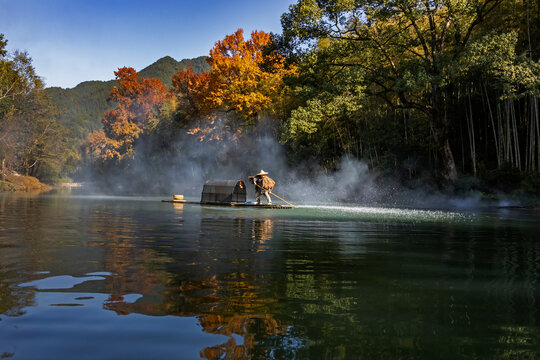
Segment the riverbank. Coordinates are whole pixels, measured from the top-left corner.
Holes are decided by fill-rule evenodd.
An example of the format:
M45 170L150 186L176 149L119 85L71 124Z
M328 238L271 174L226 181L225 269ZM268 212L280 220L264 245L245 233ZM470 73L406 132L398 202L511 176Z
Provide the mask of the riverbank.
M0 192L46 192L52 190L52 186L40 182L37 178L30 176L21 175L17 173L13 172L2 173L0 179Z

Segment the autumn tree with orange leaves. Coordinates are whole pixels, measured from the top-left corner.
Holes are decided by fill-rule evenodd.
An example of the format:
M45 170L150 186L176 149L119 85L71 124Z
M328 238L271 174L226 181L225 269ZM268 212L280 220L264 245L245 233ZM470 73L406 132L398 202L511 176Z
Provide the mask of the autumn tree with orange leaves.
M226 36L223 40L216 42L207 60L211 68L210 72L197 75L191 69L179 71L173 79L173 86L179 100L179 106L185 117L204 117L200 128L196 128L193 132L204 132L217 127L217 119L233 114L239 125L255 125L260 114L274 109L276 101L283 86L283 77L292 71L285 66L285 58L276 52L264 51L266 47L272 44L272 35L261 31L252 31L250 39L244 39L243 29L238 29L235 33Z
M184 120L189 120L201 115L203 108L202 110L203 99L201 95L206 93L210 77L209 73L196 74L190 65L187 70L179 70L172 78L172 92L176 98L178 108Z
M259 113L269 109L273 103L283 83L283 77L287 71L284 63L285 59L275 52L267 54L263 52L264 47L269 46L272 42L272 35L261 31L255 31L251 33L251 39L245 40L242 29L238 29L234 34L228 35L223 40L216 42L214 48L210 50L210 55L207 60L211 67L209 84L207 90L201 94L205 105L211 109L222 109L226 111L233 111L250 122L255 121Z
M132 156L134 151L134 143L141 133L148 130L149 126L156 117L159 106L164 100L166 96L166 90L160 80L156 79L138 78L138 74L133 68L123 67L114 72L119 86L111 89L110 100L117 102L117 108L106 112L102 120L103 130L93 132L88 138L87 152L102 160L120 160L127 156Z

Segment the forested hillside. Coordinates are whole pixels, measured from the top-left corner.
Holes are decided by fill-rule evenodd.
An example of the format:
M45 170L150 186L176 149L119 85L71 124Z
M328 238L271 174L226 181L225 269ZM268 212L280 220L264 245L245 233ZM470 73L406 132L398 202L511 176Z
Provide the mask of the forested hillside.
M190 66L195 73L199 74L209 70L209 66L206 60L206 55L191 59L185 59L178 61L169 56L165 56L154 63L143 69L139 72L139 76L143 78L155 78L160 80L166 87L170 87L172 84L172 76L176 74L180 70L187 70Z
M59 121L68 128L70 132L75 138L84 140L90 132L101 128L101 119L105 111L114 107L107 100L113 87L117 86L117 80L112 80L108 81L89 81L83 82L71 89L64 89L57 87L46 88L45 91L50 97L53 103L57 108L60 114ZM167 56L162 58L140 71L139 76L147 78L156 78L162 81L165 86L170 86L172 77L175 74L180 70L185 70L190 66L198 73L207 71L209 67L205 60L205 56L192 59L185 59L177 61L171 57ZM111 77L115 69L111 69Z
M360 158L368 159L372 166L393 172L395 177L412 179L430 174L441 184L456 184L459 178L470 176L480 186L478 179L500 188L517 186L526 174L531 174L528 181L537 182L540 162L538 97L540 93L539 2L513 0L417 1L366 1L360 2L299 0L282 18L284 52L291 58L299 58L299 76L290 84L297 101L286 123L284 133L286 141L300 157L313 156L332 163L343 153L351 153Z
M338 169L344 157L361 159L379 173L397 180L403 186L428 183L443 188L487 191L514 191L521 188L540 194L540 129L538 99L540 94L539 33L539 4L520 0L439 1L420 3L414 1L356 2L298 0L282 17L283 33L276 36L255 30L248 39L241 29L217 42L208 57L210 72L179 71L173 79L173 98L154 98L152 105L145 93L159 88L140 82L141 94L133 91L133 79L123 74L124 94L111 116L103 120L103 131L94 133L89 142L89 149L102 176L111 170L134 171L133 158L155 164L154 157L165 158L188 150L170 141L172 134L185 132L197 138L208 148L219 142L223 147L231 140L240 149L250 149L249 139L264 120L272 119L272 136L285 146L289 163L299 167L315 168L314 163L329 171ZM133 106L140 102L155 108L142 119ZM250 155L247 151L228 154L232 158Z
M117 79L106 82L85 82L72 89L45 89L56 109L47 106L44 113L56 120L54 129L61 133L64 173L76 174L83 163L95 182L122 184L122 190L167 191L178 178L197 177L198 183L218 170L220 176L247 166L246 161L258 162L261 156L277 151L286 154L286 165L305 173L337 171L345 158L361 161L375 173L398 184L393 188L422 186L465 191L500 192L526 192L540 195L540 114L538 100L540 93L540 3L521 0L367 1L359 2L298 0L282 17L282 35L253 31L249 36L239 29L217 41L206 57L180 61L165 57L139 72L129 67L112 68ZM16 118L32 98L25 93L4 101L4 124L20 124ZM32 155L17 166L31 172L50 160ZM273 143L260 154L262 134ZM16 159L10 147L4 146L5 159ZM166 182L165 176L148 175L171 173ZM38 79L33 89L41 91Z

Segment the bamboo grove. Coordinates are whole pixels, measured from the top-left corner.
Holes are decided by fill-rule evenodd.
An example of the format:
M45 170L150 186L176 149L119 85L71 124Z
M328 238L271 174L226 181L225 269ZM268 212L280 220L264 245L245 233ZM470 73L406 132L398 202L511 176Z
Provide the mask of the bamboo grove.
M379 127L372 122L383 122L384 132L394 130L393 141L378 142L368 135L366 140L352 128L345 133L355 146L363 149L361 156L366 157L365 151L379 163L380 154L389 156L394 165L405 164L411 170L418 169L418 161L438 169L438 173L447 181L457 181L457 172L476 175L480 169L514 168L520 171L537 172L539 168L538 119L537 102L539 86L538 45L538 3L505 0L461 1L429 1L421 2L401 0L397 1L300 1L283 16L284 38L306 48L315 63L325 63L323 71L338 74L356 71L357 80L353 83L362 85L363 108L355 119L365 118L358 126ZM324 99L316 98L318 106L335 102L335 95ZM296 117L301 125L310 115L308 111ZM351 89L339 90L342 95L351 93ZM293 121L296 133L298 127Z
M189 135L203 143L239 142L271 118L271 135L284 145L291 164L316 163L332 171L343 156L353 156L368 162L371 167L407 183L433 181L440 185L457 185L464 179L505 190L523 187L535 193L540 193L540 124L539 117L540 73L539 52L540 3L532 0L297 0L281 18L283 33L274 35L255 30L248 39L241 29L216 42L207 59L210 71L181 70L173 76L168 89L157 79L144 79L132 68L124 67L115 72L119 85L109 94L113 106L102 118L103 129L88 134L81 161L91 165L103 175L112 169L125 169L135 154L159 152L164 156L178 148L172 145L181 135ZM10 150L3 146L3 155Z

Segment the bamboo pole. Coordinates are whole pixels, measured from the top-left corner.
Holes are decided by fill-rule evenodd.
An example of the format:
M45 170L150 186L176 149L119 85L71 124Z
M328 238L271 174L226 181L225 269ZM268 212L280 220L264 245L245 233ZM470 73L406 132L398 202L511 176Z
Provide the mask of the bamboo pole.
M476 178L476 147L475 140L474 125L472 117L473 117L470 90L471 89L467 88L467 93L469 105L469 112L467 116L469 140L471 154L471 158L473 170L473 174ZM466 113L467 115L467 110Z
M515 110L514 101L510 102L511 115L512 119L513 133L514 145L515 153L514 153L516 161L517 167L520 170L522 170L521 162L521 158L519 146L519 137L517 124Z
M505 159L504 158L505 151L504 144L504 133L502 119L501 109L501 105L500 101L498 102L497 103L497 121L498 125L499 141L499 147L501 156L501 160Z
M494 140L496 153L498 167L502 166L501 165L501 160L499 144L499 140L497 134L497 130L495 126L493 115L490 103L490 101L485 83L485 81L483 81L483 92L485 95L486 100L488 107L489 114L493 131Z
M506 148L505 155L505 160L514 166L513 161L512 153L511 140L510 125L510 121L509 100L507 100L509 99L505 100L505 108L506 132L505 144Z
M538 163L538 167L537 165L536 170L540 172L540 125L538 122L538 98L535 96L533 96L534 112L534 121L536 125L536 140L537 151L536 160Z
M297 208L297 206L292 204L289 202L280 197L271 191L266 189L265 189L256 183L255 184L255 185L264 190L269 192L269 193L273 195L284 202L291 206L295 208Z
M532 165L532 161L531 156L533 152L532 148L534 141L533 137L531 135L534 131L534 126L532 121L526 121L526 138L525 136L526 141L525 158L525 171L531 171ZM526 101L525 108L526 109L525 118L526 120L528 119L529 107L533 108L529 101Z

